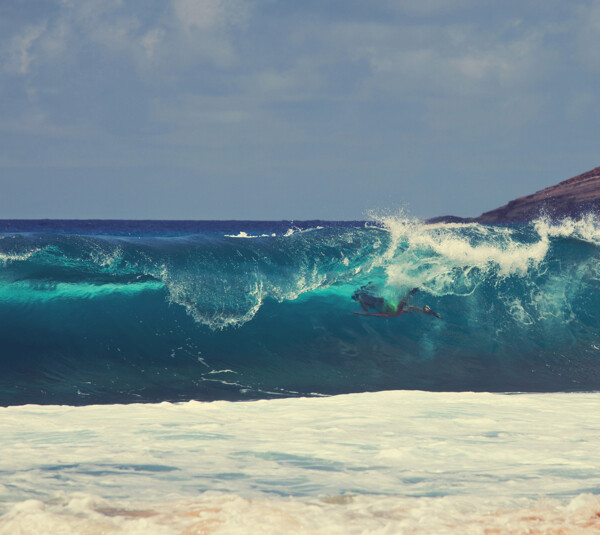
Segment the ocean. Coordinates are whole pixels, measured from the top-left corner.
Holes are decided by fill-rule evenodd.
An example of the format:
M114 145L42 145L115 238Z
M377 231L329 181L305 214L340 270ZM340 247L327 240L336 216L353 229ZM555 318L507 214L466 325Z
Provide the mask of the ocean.
M0 221L0 534L72 534L371 533L600 533L600 329L600 222L591 216L578 220L540 220L523 225L427 224L402 216L387 216L369 221ZM401 301L406 313L385 318L354 313L394 308Z

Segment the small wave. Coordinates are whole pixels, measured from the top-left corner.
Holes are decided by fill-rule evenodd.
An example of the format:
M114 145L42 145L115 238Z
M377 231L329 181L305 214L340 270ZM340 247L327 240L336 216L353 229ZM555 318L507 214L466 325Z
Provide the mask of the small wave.
M295 234L302 233L306 233L313 232L317 230L321 230L325 227L320 226L312 227L304 229L302 229L298 227L292 226L283 235L283 237L289 237Z
M225 234L225 237L236 238L243 238L248 239L266 237L276 237L276 233L265 234L265 233L258 235L250 235L244 231L240 231L237 235L227 234Z

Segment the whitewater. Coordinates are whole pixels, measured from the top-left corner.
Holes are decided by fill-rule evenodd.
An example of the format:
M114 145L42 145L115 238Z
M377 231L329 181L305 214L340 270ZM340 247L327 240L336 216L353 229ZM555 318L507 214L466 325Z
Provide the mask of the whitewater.
M561 222L543 218L524 225L428 224L397 215L363 222L0 221L0 534L73 533L339 533L600 533L599 388L600 223L593 216ZM434 308L442 319L418 312L389 318L359 316L353 293L371 283L384 299L396 302L416 287L409 304Z

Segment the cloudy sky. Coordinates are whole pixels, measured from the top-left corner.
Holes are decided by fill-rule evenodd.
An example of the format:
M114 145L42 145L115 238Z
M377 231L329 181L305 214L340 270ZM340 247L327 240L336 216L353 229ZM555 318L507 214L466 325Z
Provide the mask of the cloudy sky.
M0 218L329 219L363 219L367 211L404 207L419 218L443 214L474 215L600 165L600 0L76 0L1 0L0 5Z

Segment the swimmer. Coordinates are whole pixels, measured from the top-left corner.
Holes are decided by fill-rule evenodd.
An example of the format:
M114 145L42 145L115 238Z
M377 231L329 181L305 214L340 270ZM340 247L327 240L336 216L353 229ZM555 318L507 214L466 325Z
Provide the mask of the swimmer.
M435 316L436 318L441 319L439 314L426 305L422 307L412 306L408 305L408 299L418 291L418 288L413 288L399 301L397 305L375 294L379 288L374 283L369 283L353 293L352 299L358 301L363 311L356 313L367 315L392 316L397 316L407 313L421 312L426 314Z

